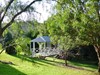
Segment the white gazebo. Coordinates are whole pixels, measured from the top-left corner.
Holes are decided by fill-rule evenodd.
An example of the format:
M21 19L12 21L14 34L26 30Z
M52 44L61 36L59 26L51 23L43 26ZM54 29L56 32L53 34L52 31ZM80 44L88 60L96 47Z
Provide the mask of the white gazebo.
M48 36L40 36L42 37L38 37L32 40L31 41L30 45L30 49L32 53L32 57L33 56L36 49L35 46L36 41L37 42L39 46L39 50L44 49L48 47L51 47L50 43L51 41L50 42L50 37Z

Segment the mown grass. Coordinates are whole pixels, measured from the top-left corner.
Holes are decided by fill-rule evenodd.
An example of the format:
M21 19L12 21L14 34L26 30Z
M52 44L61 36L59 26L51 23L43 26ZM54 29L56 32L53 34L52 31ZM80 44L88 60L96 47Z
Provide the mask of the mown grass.
M68 62L69 64L70 65L78 67L83 67L84 69L85 70L81 69L80 69L68 67L63 66L64 61L62 60L57 59L53 60L52 58L46 58L46 60L39 59L37 58L33 58L27 57L23 55L12 56L5 53L2 53L0 56L0 60L5 61L9 62L8 61L15 63L14 64L16 65L12 65L4 64L0 63L0 75L96 75L96 71L97 67L93 65L90 66L89 64L84 64L72 62ZM82 65L79 65L80 64ZM93 68L94 67L96 68Z

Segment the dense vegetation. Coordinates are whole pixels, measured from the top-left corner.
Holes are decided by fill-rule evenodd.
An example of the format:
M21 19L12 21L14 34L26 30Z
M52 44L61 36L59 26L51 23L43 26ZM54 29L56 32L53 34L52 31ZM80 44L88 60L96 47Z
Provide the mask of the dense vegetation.
M97 54L99 62L100 65L100 60L99 61L100 53L100 15L99 10L100 12L99 7L100 7L99 0L70 0L72 1L66 0L58 0L57 3L56 8L55 6L57 13L52 16L48 19L47 24L47 28L50 35L53 39L56 39L52 41L54 41L54 43L59 43L62 49L65 50L71 49L76 46L76 47L82 45L93 45ZM98 67L98 71L100 71L100 66L99 64Z

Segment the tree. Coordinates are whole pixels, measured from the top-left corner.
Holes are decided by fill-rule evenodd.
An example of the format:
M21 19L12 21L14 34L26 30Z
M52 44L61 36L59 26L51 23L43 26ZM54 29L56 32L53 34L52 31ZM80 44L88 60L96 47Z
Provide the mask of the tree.
M40 0L34 0L31 2L26 4L21 2L17 0L8 0L6 1L7 0L3 1L6 3L4 5L0 4L0 43L2 44L3 48L3 49L0 53L0 54L6 49L4 48L8 48L8 46L4 46L5 41L4 43L5 40L4 35L5 30L7 30L7 28L8 28L16 21L14 20L19 21L17 19L21 13L22 14L24 12L29 12L29 13L33 11L34 11L34 9L31 5L38 1L42 1ZM3 21L8 18L7 22ZM17 24L13 24L16 25L17 27Z
M64 50L64 54L65 64L67 67L67 56L68 56L67 52L68 50L73 48L75 45L74 43L76 42L73 40L76 40L71 38L74 38L76 35L74 27L73 29L71 25L67 26L69 25L64 24L64 22L66 19L67 15L64 13L59 13L61 14L57 13L58 14L54 15L48 19L46 23L47 25L47 29L49 33L50 38L51 36L52 43L56 45L57 44L58 44L60 49ZM68 35L71 33L74 33L72 35ZM69 24L71 24L70 21Z
M87 0L89 1L85 0L58 0L57 3L56 8L57 12L55 16L51 19L51 24L49 21L50 25L48 25L50 34L56 35L60 38L62 34L63 35L61 39L60 40L64 39L64 36L66 37L67 41L65 41L63 42L64 46L69 45L67 46L71 47L79 45L94 45L95 49L96 53L97 51L98 61L99 59L98 68L99 73L100 71L100 13L99 13L100 11L99 6L100 8L100 4L99 0ZM55 32L54 33L55 29L56 31L56 34L54 34ZM59 29L57 28L58 27L59 27ZM60 31L60 35L59 33ZM56 29L57 29L59 30L57 30Z
M46 35L47 37L48 33L47 26L45 22L43 23L38 23L38 26L37 24L36 28L39 34L38 36L45 36Z
M30 3L28 4L24 7L25 6L20 6L20 11L18 8L17 12L15 12L14 11L16 11L16 8L13 8L13 11L14 12L13 15L9 18L10 20L7 24L3 25L4 18L8 16L9 11L12 11L10 9L12 5L15 1L16 0L8 0L10 1L6 2L6 5L2 7L1 6L0 13L0 41L3 36L3 32L10 26L11 26L15 19L17 17L22 13L26 11L26 9L27 11L29 7L33 4L38 1L42 1L40 0L34 0ZM16 1L16 3L17 3L17 2Z
M12 43L14 43L14 38L12 37L12 34L10 32L7 32L6 36L5 36L4 44L3 47L5 48L7 54L8 53L8 54L12 54L13 55L13 54L17 54L16 50L15 50L15 44L12 44ZM12 45L11 45L12 44Z
M13 25L6 29L6 31L4 33L4 42L3 49L5 49L7 53L12 54L10 53L15 54L15 53L13 49L12 51L12 46L14 50L14 47L16 50L15 51L19 53L21 52L25 52L23 53L28 54L30 52L29 47L30 49L29 44L30 42L29 41L37 36L38 33L36 29L37 23L38 22L33 21L29 21L23 22L25 21L18 21L20 22L15 22L12 24Z

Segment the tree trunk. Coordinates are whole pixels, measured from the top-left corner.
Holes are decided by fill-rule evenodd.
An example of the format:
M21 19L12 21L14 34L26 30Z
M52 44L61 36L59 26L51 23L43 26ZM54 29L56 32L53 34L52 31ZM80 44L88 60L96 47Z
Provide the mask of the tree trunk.
M67 52L65 52L64 57L65 62L65 66L67 66L68 65L67 60Z
M2 33L3 35L3 32L1 27L1 23L0 26L0 43L2 44L2 48L4 43L3 37ZM1 54L4 50L4 48L0 53Z
M94 45L95 50L97 54L98 60L98 72L100 72L100 46L98 45Z
M3 33L1 26L0 28L0 39L2 37L2 33Z
M1 27L0 29L0 42L2 45L3 39L3 34L2 36L3 32Z
M65 66L69 65L67 63L67 59L65 59Z

